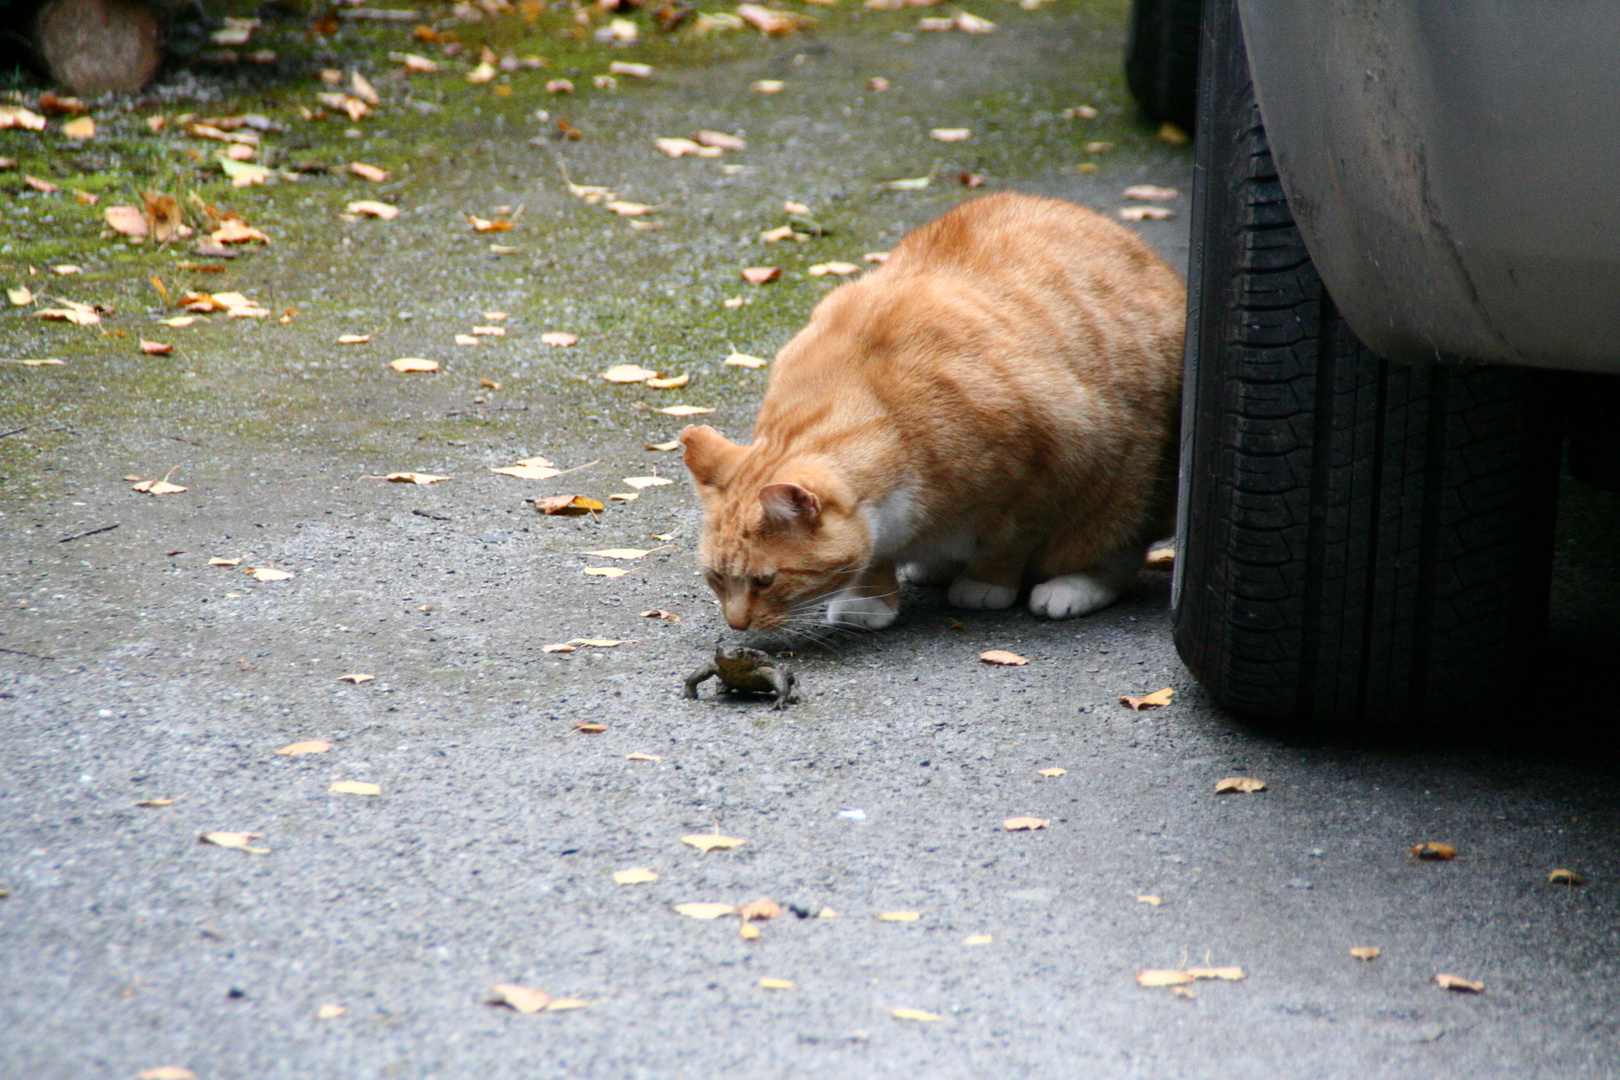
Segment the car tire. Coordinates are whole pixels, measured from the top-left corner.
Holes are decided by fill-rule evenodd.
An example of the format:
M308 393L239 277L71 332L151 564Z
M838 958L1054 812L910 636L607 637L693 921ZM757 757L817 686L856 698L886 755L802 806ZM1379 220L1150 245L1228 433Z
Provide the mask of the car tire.
M1202 0L1134 0L1129 20L1125 62L1127 84L1143 113L1155 123L1170 122L1189 132L1194 130L1199 52L1199 34Z
M1421 726L1471 721L1490 712L1522 677L1546 626L1560 438L1544 375L1523 369L1389 363L1371 354L1339 315L1302 242L1269 149L1232 0L1213 0L1206 13L1192 214L1192 249L1175 589L1175 641L1182 659L1221 705L1243 714L1296 727Z

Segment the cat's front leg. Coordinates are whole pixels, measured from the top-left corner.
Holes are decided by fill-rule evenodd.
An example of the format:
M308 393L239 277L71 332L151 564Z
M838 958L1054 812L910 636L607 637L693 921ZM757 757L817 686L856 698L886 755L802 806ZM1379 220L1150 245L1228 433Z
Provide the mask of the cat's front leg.
M829 624L871 630L883 629L892 624L898 616L899 586L893 563L881 563L869 567L857 581L828 601L826 619Z

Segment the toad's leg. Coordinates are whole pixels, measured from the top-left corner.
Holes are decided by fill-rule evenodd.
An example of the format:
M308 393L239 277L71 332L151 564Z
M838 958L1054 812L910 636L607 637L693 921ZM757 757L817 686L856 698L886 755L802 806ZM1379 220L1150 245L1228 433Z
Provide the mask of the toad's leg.
M696 672L686 680L684 693L687 698L695 699L698 697L697 688L700 684L709 678L719 674L714 664L709 664Z

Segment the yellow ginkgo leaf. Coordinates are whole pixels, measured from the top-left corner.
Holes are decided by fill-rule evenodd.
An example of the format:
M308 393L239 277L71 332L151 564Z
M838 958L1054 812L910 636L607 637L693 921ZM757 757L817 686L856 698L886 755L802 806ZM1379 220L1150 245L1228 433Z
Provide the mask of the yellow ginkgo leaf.
M692 834L681 837L681 842L693 847L704 853L716 850L728 850L736 848L744 844L745 840L717 834Z

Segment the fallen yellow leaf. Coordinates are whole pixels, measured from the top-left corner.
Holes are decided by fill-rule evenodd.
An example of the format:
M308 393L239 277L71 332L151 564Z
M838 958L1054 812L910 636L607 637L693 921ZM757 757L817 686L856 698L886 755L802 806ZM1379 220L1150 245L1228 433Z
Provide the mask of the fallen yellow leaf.
M610 62L609 69L610 74L639 78L649 78L655 69L649 64L615 60ZM628 24L633 28L634 24Z
M660 755L653 755L637 752L626 755L626 759L631 761L648 762L656 762L664 760Z
M555 516L577 516L589 513L598 513L605 509L604 503L581 495L561 495L552 497L532 500L535 507L544 514Z
M993 939L992 935L984 934L979 935L971 935L963 939L962 945L966 946L979 946L991 944Z
M616 884L625 885L649 883L659 880L659 875L655 872L645 868L635 867L614 872L612 876Z
M879 921L909 923L917 922L920 918L920 913L912 911L891 911L878 914L875 918Z
M757 369L766 366L768 362L761 358L734 351L723 360L724 364L752 369Z
M752 89L759 93L768 94L773 94L781 92L785 87L785 83L779 80L758 80L752 84Z
M602 549L583 552L584 555L621 560L635 560L645 557L650 551L640 549L620 548Z
M1203 980L1214 979L1226 981L1240 981L1246 977L1241 967L1233 966L1232 967L1210 968L1193 968L1187 969L1187 973L1195 979Z
M1038 770L1038 775L1047 778L1054 778L1066 775L1067 769L1058 767L1044 769Z
M620 200L614 200L603 204L604 209L617 215L628 217L637 217L657 212L657 207L630 201Z
M355 685L360 685L375 679L373 675L355 672L350 673L339 677L339 681L345 682Z
M732 905L710 902L689 902L672 906L674 911L687 917L702 920L711 920L735 913L736 909Z
M971 138L972 134L971 129L963 128L934 128L929 133L929 137L935 141L948 143L965 141Z
M1349 952L1352 957L1364 961L1371 961L1377 958L1381 952L1381 948L1374 946L1359 946L1350 948Z
M768 921L777 917L781 911L780 906L772 900L763 898L743 905L738 910L739 915L746 921Z
M836 261L816 264L808 268L809 276L825 276L829 275L844 276L859 273L862 268L857 265L849 262Z
M745 940L752 941L760 939L762 933L757 926L747 922L742 922L739 927L739 937Z
M1148 904L1155 907L1160 906L1162 902L1160 897L1153 895L1142 895L1136 897L1137 902Z
M1029 663L1028 659L1019 655L1003 650L991 650L980 654L979 658L987 664L1009 666L1021 666Z
M241 557L230 558L214 557L209 560L208 565L215 566L236 566L241 564L243 560Z
M1234 777L1222 778L1215 787L1215 794L1240 793L1252 793L1267 790L1264 782L1252 777Z
M550 996L542 991L513 984L496 984L491 987L491 996L487 1003L493 1005L506 1006L520 1013L531 1014L545 1009L550 1001Z
M374 217L383 220L391 220L398 216L399 212L398 207L375 200L358 200L346 204L346 213L350 215Z
M759 984L760 988L775 990L789 990L794 988L794 983L789 980L765 977L760 979Z
M296 756L328 752L331 748L331 744L324 740L317 739L298 742L285 746L275 751L276 754L284 756Z
M1123 192L1124 198L1148 201L1168 201L1177 198L1179 193L1175 188L1163 187L1150 184L1128 186Z
M365 796L374 796L382 794L380 786L374 783L357 781L335 781L328 788L329 793L349 794Z
M553 1012L570 1011L587 1007L589 1003L579 999L561 999L550 1002L546 1007L546 1012Z
M367 343L372 339L370 334L365 335L346 334L338 336L337 341L340 344L358 344Z
M684 373L680 375L668 378L651 378L646 381L646 385L655 389L670 389L683 387L690 383L691 377L689 373Z
M386 474L385 479L391 482L402 483L408 483L416 485L428 485L450 479L452 477L447 476L414 472L398 472Z
M655 476L645 476L643 477L631 477L623 478L623 482L627 485L638 490L650 487L670 485L674 483L673 479Z
M687 405L678 405L657 409L652 411L662 414L674 416L687 416L713 413L715 409L711 407L706 407Z
M1031 831L1044 829L1050 824L1049 819L1043 819L1032 817L1014 817L1004 820L1003 825L1004 830L1009 832L1016 831Z
M255 854L267 854L270 849L251 846L250 842L263 834L253 833L227 832L211 832L203 834L200 838L202 842L226 848L236 849Z
M593 567L584 569L584 574L591 576L614 578L620 577L625 575L629 572L621 568L607 567Z
M561 475L561 471L553 467L523 463L519 463L515 465L490 469L492 473L530 480L546 480Z
M743 279L754 285L761 285L780 279L782 272L780 268L774 267L761 266L744 268L740 273Z
M1584 883L1584 878L1577 872L1567 869L1554 869L1549 875L1548 880L1549 884L1559 884L1571 886L1577 886Z
M941 1019L940 1015L918 1009L906 1008L893 1008L890 1015L896 1019L920 1022L933 1022Z
M1450 991L1479 994L1485 992L1485 984L1481 981L1475 981L1452 975L1442 973L1434 976L1435 982L1441 987Z
M1136 980L1139 985L1150 988L1179 985L1193 982L1194 978L1188 971L1182 970L1158 969L1141 969L1136 974Z
M1120 703L1135 711L1143 711L1150 708L1161 707L1169 704L1174 693L1173 689L1167 687L1142 697L1120 696L1118 699Z
M256 581L267 582L289 580L295 577L292 573L272 567L261 567L259 568L252 568L248 571Z
M421 358L407 357L391 361L388 366L397 372L405 373L414 372L433 372L438 371L440 366L437 361Z
M138 807L153 808L162 808L173 804L175 800L171 798L158 797L139 800L134 804Z
M144 1069L137 1073L137 1080L197 1080L195 1073L188 1069L175 1066L161 1066L153 1068Z
M333 1019L342 1016L348 1011L346 1006L331 1004L327 1004L320 1007L316 1015L319 1020Z
M1165 220L1175 216L1174 212L1164 207L1148 205L1139 205L1120 208L1117 212L1117 216L1123 221L1134 222L1140 222L1146 220Z
M1449 844L1437 842L1425 842L1414 846L1411 850L1412 857L1424 860L1438 861L1451 860L1457 855L1457 849Z
M742 845L747 841L718 834L692 834L681 837L681 842L698 849L705 854L715 849L730 850Z
M643 382L658 377L660 373L654 370L648 369L636 364L623 364L613 366L600 374L601 379L611 382L625 384Z

